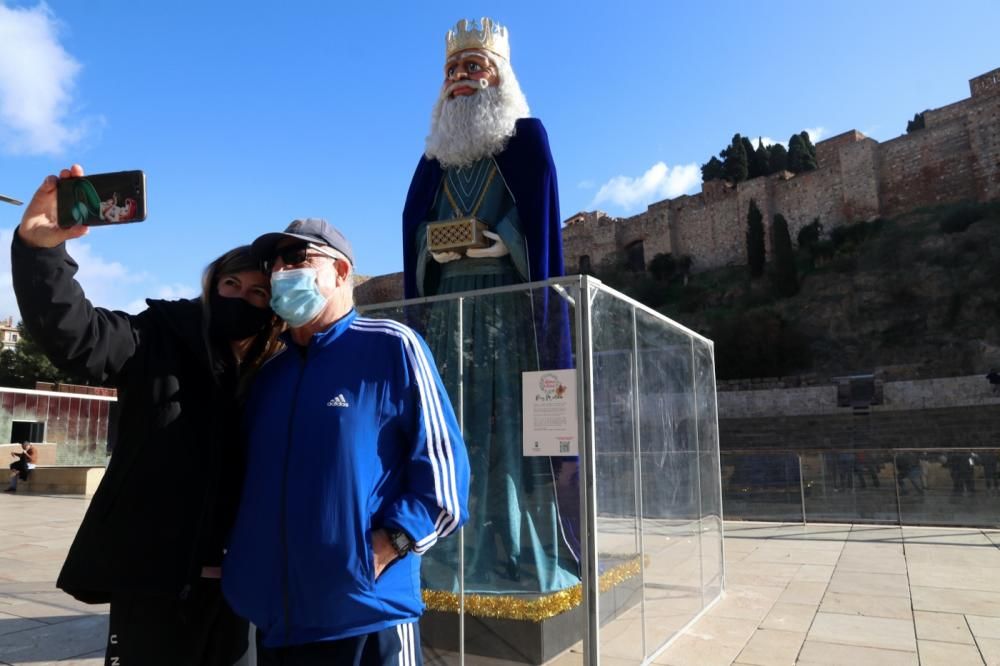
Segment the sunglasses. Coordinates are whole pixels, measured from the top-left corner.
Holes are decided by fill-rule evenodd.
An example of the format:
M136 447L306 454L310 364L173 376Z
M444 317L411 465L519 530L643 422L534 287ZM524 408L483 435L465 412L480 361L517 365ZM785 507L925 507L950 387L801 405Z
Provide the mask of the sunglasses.
M310 255L309 252L312 250L325 256L335 259L343 259L340 255L327 248L310 243L301 243L303 244L290 245L277 249L272 256L262 261L261 264L262 271L269 274L273 269L279 258L287 266L294 266L305 263Z

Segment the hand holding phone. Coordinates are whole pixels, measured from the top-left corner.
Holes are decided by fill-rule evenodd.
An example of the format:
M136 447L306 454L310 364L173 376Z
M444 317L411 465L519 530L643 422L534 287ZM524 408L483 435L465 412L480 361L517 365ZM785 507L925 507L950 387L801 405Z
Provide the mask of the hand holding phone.
M48 176L36 192L26 208L17 232L21 240L30 247L41 248L55 247L67 240L83 236L89 231L88 227L82 225L67 229L61 228L58 223L57 198L57 187L58 179L54 176ZM60 178L77 178L85 175L81 165L74 165L69 169L63 169L60 173Z
M144 221L146 213L145 176L142 171L122 171L60 180L57 187L58 219L60 227L69 228L80 225L95 226Z

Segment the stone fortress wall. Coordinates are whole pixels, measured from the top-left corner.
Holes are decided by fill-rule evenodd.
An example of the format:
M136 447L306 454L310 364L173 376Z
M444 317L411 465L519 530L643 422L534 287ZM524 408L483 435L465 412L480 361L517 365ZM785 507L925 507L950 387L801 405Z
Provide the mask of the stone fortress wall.
M625 253L641 241L645 262L660 252L692 257L694 271L746 263L746 217L750 200L755 199L764 217L768 235L774 213L785 215L793 240L799 229L818 217L826 230L862 220L894 216L923 206L967 200L986 201L1000 197L1000 68L970 80L971 97L925 113L925 128L881 143L853 129L816 144L819 169L796 175L786 172L738 183L735 187L723 181L705 182L702 192L653 203L644 212L629 218L613 218L600 211L582 212L569 218L563 231L564 253L567 273L579 272L581 265L595 267L608 258Z

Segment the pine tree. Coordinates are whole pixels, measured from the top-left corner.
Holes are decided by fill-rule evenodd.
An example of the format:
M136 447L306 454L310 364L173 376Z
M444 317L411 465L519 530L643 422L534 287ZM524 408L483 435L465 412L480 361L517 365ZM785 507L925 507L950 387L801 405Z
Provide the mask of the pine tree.
M757 279L763 275L765 263L765 243L763 217L754 199L751 199L748 210L746 239L747 249L747 260L751 278Z
M771 236L773 269L771 275L775 290L780 296L787 297L795 295L799 291L799 286L795 258L787 222L782 215L776 214L773 219L772 232Z
M748 157L742 141L742 137L737 132L734 136L730 145L725 152L725 160L724 165L726 176L731 182L736 183L741 182L746 180L748 176Z
M708 162L701 167L703 182L708 182L714 180L720 180L725 179L726 175L723 162L713 156Z

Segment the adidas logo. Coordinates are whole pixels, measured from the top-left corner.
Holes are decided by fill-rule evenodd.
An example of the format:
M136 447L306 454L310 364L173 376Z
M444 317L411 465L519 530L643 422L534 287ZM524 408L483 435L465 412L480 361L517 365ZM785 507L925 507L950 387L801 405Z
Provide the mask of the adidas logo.
M336 407L349 407L349 404L344 397L343 394L338 394L335 398L331 399L327 404L327 406Z

